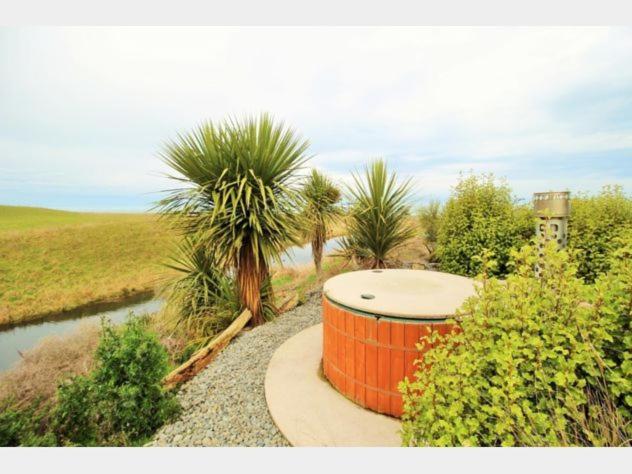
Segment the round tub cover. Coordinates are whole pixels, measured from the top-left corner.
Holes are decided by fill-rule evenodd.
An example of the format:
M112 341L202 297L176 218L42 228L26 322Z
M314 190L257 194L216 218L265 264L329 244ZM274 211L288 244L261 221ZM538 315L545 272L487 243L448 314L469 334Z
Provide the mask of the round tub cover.
M475 294L475 283L473 279L446 273L421 270L393 269L383 269L381 270L367 270L344 273L331 278L325 282L323 292L328 299L345 307L380 316L411 319L444 319L452 316L467 298Z

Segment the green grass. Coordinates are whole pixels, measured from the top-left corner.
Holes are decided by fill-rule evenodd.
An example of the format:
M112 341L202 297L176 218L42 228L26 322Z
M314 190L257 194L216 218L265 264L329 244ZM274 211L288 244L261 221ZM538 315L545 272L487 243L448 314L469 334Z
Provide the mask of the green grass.
M58 227L70 225L89 224L104 223L119 219L131 218L134 219L138 214L89 213L64 211L44 208L16 206L8 206L0 205L0 234L5 232L29 230L34 229L52 227Z
M0 325L37 319L44 316L73 309L96 301L116 301L136 293L146 292L155 289L161 278L167 274L161 263L167 258L175 237L154 214L133 214L81 213L26 207L0 206Z

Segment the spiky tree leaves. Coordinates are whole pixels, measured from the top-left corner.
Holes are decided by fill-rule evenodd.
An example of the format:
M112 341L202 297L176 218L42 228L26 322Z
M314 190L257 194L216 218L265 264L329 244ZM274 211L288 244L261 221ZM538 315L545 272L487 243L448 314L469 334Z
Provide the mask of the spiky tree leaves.
M164 213L175 216L182 230L212 251L219 267L235 273L242 305L252 312L254 325L262 324L267 316L263 308L270 308L271 290L268 282L270 260L279 260L281 254L288 246L300 244L300 224L295 214L300 199L296 172L307 159L308 142L281 123L275 123L271 116L264 114L259 117L240 120L227 120L219 124L209 122L167 144L162 155L164 160L177 174L172 178L184 184L183 188L172 191L159 205Z
M305 237L311 242L312 254L317 274L320 276L324 244L331 226L342 216L342 209L339 204L341 197L341 190L326 176L314 169L307 178L302 190L302 194L304 201L304 208L303 213Z
M178 245L177 253L166 263L167 267L175 271L180 276L167 286L166 320L174 329L181 328L194 343L203 343L209 338L227 327L239 311L239 302L235 283L217 263L215 253L210 249L189 237L185 237Z
M410 179L398 184L396 173L389 173L384 160L375 160L364 169L364 177L357 173L353 173L354 186L349 186L348 190L353 202L350 212L348 224L348 235L343 239L342 244L343 254L367 262L371 268L384 268L389 254L414 236L415 230L408 220L410 213L408 202L411 189Z

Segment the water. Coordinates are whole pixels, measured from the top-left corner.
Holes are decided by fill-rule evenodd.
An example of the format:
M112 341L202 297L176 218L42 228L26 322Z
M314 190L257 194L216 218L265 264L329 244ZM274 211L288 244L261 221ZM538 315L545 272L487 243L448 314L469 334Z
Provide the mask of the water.
M21 360L20 353L34 347L42 338L46 336L67 334L77 328L80 323L87 322L99 322L101 317L106 317L114 323L122 323L131 310L137 314L157 312L160 308L163 301L149 296L135 298L116 305L94 305L92 309L73 312L61 317L52 318L30 324L26 324L0 330L0 371L6 370ZM311 248L309 244L302 247L297 246L289 248L288 253L281 258L284 266L304 265L312 263ZM341 238L336 238L328 240L324 247L324 254L330 253L335 250Z
M94 312L90 314L68 316L64 318L55 318L31 324L19 326L0 331L0 371L8 369L21 359L20 353L32 348L45 336L62 335L73 331L80 323L87 322L98 323L103 315L114 323L120 323L124 321L130 311L139 314L155 312L160 308L162 301L158 299L150 299L142 302L126 303L117 309Z
M311 251L311 244L307 244L301 247L297 246L290 247L288 250L288 255L283 255L281 259L283 266L295 266L309 264L313 262ZM325 242L323 253L325 254L331 253L339 248L339 244L342 238L340 237L336 237Z

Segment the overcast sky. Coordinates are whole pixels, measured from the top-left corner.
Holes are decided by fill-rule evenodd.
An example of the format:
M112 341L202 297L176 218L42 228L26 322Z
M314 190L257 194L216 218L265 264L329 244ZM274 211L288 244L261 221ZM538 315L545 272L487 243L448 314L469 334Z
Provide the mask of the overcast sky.
M632 29L578 28L125 28L50 28L46 29L0 29L0 204L18 204L82 210L146 210L171 184L161 176L167 171L157 156L163 142L203 121L266 111L290 124L311 142L312 165L343 181L372 157L382 156L402 176L413 176L419 200L447 197L460 171L489 172L506 178L518 197L529 199L533 192L557 189L596 191L606 184L619 183L632 190Z

